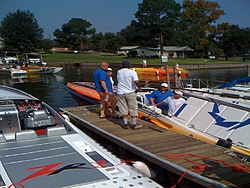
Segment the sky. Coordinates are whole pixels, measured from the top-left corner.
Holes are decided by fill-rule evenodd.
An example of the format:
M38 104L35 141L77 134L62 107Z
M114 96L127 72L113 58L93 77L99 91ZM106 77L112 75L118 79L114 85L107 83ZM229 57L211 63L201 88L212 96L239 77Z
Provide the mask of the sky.
M44 38L54 38L53 33L57 28L60 29L62 25L68 23L71 18L81 18L90 22L97 31L97 33L101 32L104 33L109 32L116 33L130 24L132 20L136 20L134 15L138 9L138 3L142 3L144 0L0 0L0 22L9 12L13 13L17 11L18 9L27 11L28 10L33 13L39 25L44 31ZM237 25L242 28L250 27L250 0L209 0L214 2L218 2L222 10L224 10L226 14L219 19L216 23L227 22ZM184 0L176 0L176 2L182 4Z

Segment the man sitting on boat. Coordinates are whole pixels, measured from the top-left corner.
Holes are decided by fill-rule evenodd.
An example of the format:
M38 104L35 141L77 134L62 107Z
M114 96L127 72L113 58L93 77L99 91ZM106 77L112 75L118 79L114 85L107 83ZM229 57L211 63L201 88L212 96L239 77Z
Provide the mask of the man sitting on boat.
M175 111L178 107L184 103L185 103L185 99L181 98L183 94L180 90L175 90L174 92L174 96L171 96L167 98L161 102L160 103L160 104L164 103L169 105L169 107L168 111L167 116L172 117Z
M162 83L159 89L158 90L154 90L150 95L150 101L152 105L156 107L156 106L161 109L163 114L167 114L169 107L167 103L159 103L161 102L167 98L167 97L172 96L173 96L173 95L172 91L168 90L168 84L166 83Z

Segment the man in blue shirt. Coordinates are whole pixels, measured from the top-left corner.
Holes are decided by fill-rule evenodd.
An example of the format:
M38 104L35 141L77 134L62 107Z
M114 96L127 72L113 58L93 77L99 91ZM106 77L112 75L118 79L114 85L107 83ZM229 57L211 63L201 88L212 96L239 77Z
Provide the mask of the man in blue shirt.
M161 109L163 114L167 113L169 108L168 104L164 103L165 104L156 104L160 102L161 102L167 98L167 97L172 96L173 96L173 95L172 91L168 90L168 85L167 83L163 83L159 86L161 87L157 90L155 90L151 93L150 98L151 105L155 106L156 108L156 106Z
M115 110L116 110L117 99L113 92L113 87L109 77L107 73L108 67L108 63L106 62L102 62L101 61L100 66L97 70L95 70L93 74L95 86L98 93L100 97L100 118L106 118L110 113L108 107L108 102L111 102L111 108L112 110L111 115L114 117L118 116L117 115Z

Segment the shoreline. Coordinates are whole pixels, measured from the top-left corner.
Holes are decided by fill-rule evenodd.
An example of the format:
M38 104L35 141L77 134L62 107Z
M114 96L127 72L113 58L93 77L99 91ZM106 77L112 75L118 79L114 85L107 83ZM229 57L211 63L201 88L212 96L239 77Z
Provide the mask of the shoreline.
M214 69L239 68L246 68L250 70L250 64L246 63L241 63L239 64L200 64L184 65L180 65L181 68L189 70L206 69ZM78 67L81 66L85 66L98 67L99 63L95 62L80 63L76 63L70 62L71 63L59 62L48 62L48 65L51 66L65 67L66 66L74 66ZM110 63L108 64L112 67L119 67L122 65L119 63ZM132 64L133 67L141 67L141 65L139 64ZM157 67L166 66L164 65L153 65L151 66ZM172 67L174 65L169 65L169 67Z

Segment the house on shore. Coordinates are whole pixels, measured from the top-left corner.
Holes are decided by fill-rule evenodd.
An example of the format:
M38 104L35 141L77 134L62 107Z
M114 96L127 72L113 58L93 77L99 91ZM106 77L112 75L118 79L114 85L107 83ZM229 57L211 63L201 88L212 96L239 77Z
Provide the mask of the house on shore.
M160 47L156 48L148 48L136 46L122 46L118 51L118 55L126 55L130 57L160 57ZM173 58L183 58L194 57L194 50L187 46L164 46L163 49L163 54L161 55Z

